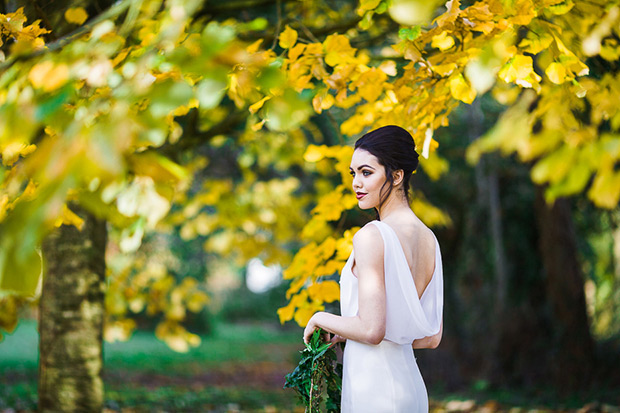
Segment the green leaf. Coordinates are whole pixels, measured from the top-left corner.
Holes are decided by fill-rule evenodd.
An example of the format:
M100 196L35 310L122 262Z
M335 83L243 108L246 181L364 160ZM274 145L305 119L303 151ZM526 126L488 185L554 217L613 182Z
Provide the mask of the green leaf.
M202 45L201 52L202 53L201 58L203 59L211 57L222 50L234 39L236 34L235 29L231 26L224 26L214 22L210 22L205 28L202 33L201 40Z
M159 84L154 84L152 89L150 111L154 118L161 118L166 116L171 112L180 106L187 104L193 95L193 90L186 82L178 81L166 81Z
M301 404L311 411L321 411L320 407L325 401L325 407L328 412L340 412L341 379L342 375L342 365L338 363L334 348L330 342L323 342L322 338L325 333L322 329L316 329L302 353L302 358L295 370L286 376L284 388L293 388L297 391ZM327 400L323 400L323 390L327 390Z
M225 81L219 79L207 78L199 82L196 87L196 95L202 109L212 109L218 105L226 92L227 84Z
M288 90L281 96L275 97L266 102L264 106L264 111L269 129L276 131L284 131L293 129L299 126L308 119L312 112L309 100L302 98L298 93Z
M36 107L35 115L35 119L40 122L46 120L55 115L55 113L68 99L69 95L73 88L69 86L67 86L52 95L47 99L43 100L41 104Z
M403 40L407 40L412 41L416 39L421 33L421 25L417 25L409 28L401 28L399 31L399 37Z

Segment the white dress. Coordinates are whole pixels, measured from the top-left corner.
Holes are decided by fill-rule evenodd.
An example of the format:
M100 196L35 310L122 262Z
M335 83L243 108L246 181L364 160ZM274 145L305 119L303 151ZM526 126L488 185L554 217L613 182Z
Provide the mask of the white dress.
M371 221L380 230L384 244L384 263L386 298L386 333L383 341L377 345L368 345L351 340L347 340L343 358L343 375L341 409L342 413L419 412L427 412L429 408L427 391L413 353L412 342L416 339L434 335L439 332L442 317L443 299L443 277L441 255L438 242L435 237L435 268L431 280L420 298L419 297L403 249L395 232L389 225L379 221ZM353 259L353 251L341 273L341 296L340 303L342 316L351 317L358 314L358 282L351 270Z

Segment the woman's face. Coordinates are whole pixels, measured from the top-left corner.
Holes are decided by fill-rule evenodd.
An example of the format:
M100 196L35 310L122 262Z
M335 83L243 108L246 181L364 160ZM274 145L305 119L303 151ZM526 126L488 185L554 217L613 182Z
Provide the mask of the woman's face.
M353 178L353 182L352 186L358 200L359 207L363 209L368 209L378 207L381 199L381 187L385 184L386 178L384 166L380 164L377 158L369 152L363 149L356 149L353 154L350 166L350 171Z

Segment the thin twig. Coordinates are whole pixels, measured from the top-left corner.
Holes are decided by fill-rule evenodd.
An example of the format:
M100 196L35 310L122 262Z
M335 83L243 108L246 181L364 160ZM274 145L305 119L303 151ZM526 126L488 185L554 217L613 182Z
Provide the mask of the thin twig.
M119 34L124 37L129 31L132 27L137 19L139 15L141 6L144 0L133 0L122 25L119 31Z
M320 40L303 24L300 20L296 19L295 21L297 22L303 31L306 35L311 41L316 43L320 43Z
M277 43L278 38L279 38L282 20L281 9L281 0L277 0L276 4L277 14L277 22L274 34L274 37L272 45L270 49L274 50Z

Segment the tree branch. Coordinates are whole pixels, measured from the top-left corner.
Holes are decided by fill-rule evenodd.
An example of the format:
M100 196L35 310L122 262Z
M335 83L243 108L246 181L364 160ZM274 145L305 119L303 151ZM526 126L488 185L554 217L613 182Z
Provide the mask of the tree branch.
M216 136L228 134L240 123L246 119L249 114L248 110L237 110L232 111L224 120L205 131L197 131L195 125L199 119L195 110L188 115L192 117L189 121L192 130L188 133L184 133L180 140L176 143L172 144L167 142L159 148L156 148L157 151L173 159L177 154L182 152L191 148L196 148L207 143Z
M281 6L281 0L277 0L276 4L277 18L277 22L276 27L274 32L274 36L271 48L271 50L274 50L276 46L278 37L279 37L281 28L282 21Z
M212 2L207 2L203 8L194 16L197 17L202 17L206 15L210 15L221 14L227 12L237 12L240 10L268 5L276 3L277 0L237 0L235 1L229 1L218 4L212 4ZM284 2L295 0L280 0Z
M76 38L88 33L93 27L102 21L119 15L125 11L131 4L135 0L125 0L110 7L109 9L93 18L89 22L70 33L48 44L43 48L26 54L15 56L11 56L4 62L0 66L0 72L11 66L18 61L24 61L41 55L50 52L58 50Z
M301 29L308 37L313 36L310 38L316 39L321 36L327 34L342 32L356 26L361 19L356 17L333 25L319 28L308 28L302 25L296 20L284 20L283 23L290 23L293 28ZM239 34L239 39L246 41L254 41L258 39L263 39L265 43L273 42L274 38L272 34L261 32L252 32L254 33ZM310 31L310 35L306 34L306 30Z

